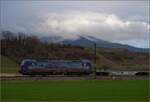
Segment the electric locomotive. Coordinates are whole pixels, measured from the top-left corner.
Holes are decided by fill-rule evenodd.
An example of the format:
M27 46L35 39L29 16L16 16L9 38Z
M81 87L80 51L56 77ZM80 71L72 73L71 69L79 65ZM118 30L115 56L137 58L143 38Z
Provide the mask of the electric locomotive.
M47 59L43 60L29 59L24 59L21 63L20 68L21 68L19 72L25 75L53 75L60 74L71 75L76 74L80 75L87 74L85 75L92 73L92 72L94 68L94 64L89 60L51 60Z

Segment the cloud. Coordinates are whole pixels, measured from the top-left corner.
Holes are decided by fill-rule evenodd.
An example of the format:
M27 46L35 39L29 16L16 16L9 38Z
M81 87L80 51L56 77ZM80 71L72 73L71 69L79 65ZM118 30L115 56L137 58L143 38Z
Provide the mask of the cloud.
M14 25L10 27L8 26L6 27L18 31L31 33L35 33L42 36L50 36L52 35L61 36L65 38L77 38L77 35L91 35L98 38L110 41L124 41L138 39L147 39L148 37L148 32L149 26L146 22L140 21L135 21L125 20L121 18L114 14L107 14L96 12L71 11L68 11L64 12L46 12L43 14L34 14L34 16L27 17L23 20L24 19L18 19L18 21L16 21L15 25ZM26 21L31 21L29 22L24 22Z
M92 1L86 1L88 2L80 1L59 1L61 2L55 1L41 1L37 2L33 1L1 1L1 13L0 17L1 19L1 25L0 30L8 30L18 32L25 32L29 34L35 34L39 36L61 36L67 39L69 38L75 39L79 36L76 35L88 35L96 37L105 40L133 45L136 46L148 46L148 42L145 42L149 40L148 28L149 30L149 19L148 21L149 11L148 6L149 1Z
M35 31L38 33L40 33L48 35L53 35L62 36L68 38L72 37L73 38L77 36L78 35L91 35L95 37L110 41L130 40L137 39L147 39L148 37L148 32L149 26L147 23L140 21L134 21L124 20L120 18L114 14L107 14L95 12L83 12L72 11L68 12L64 12L46 13L47 14L43 15L42 22L36 24L32 27L33 31Z
M135 39L131 40L126 40L118 41L118 43L126 44L129 45L134 46L140 48L149 48L150 44L149 46L149 39Z

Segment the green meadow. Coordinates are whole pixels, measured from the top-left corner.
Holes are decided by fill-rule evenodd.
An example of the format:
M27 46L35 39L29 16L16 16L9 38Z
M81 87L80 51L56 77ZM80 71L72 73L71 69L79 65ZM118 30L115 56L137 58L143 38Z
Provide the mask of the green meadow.
M108 101L119 102L148 102L148 80L64 80L66 81L60 80L55 81L35 80L18 80L16 81L2 81L1 84L1 97L3 102L8 101L16 101L20 102L23 101L35 101L33 102L42 101L52 101L50 102L59 101L72 101L80 101L91 102L95 101L102 102Z

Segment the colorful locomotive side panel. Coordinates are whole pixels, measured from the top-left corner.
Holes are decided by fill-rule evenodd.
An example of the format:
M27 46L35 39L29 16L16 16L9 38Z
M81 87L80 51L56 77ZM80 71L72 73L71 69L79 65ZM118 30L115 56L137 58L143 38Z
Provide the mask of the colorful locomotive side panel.
M46 74L49 70L48 66L49 68L48 63L49 62L41 62L37 61L35 65L31 66L31 67L30 71L31 69L33 73L38 74L44 74L45 73Z

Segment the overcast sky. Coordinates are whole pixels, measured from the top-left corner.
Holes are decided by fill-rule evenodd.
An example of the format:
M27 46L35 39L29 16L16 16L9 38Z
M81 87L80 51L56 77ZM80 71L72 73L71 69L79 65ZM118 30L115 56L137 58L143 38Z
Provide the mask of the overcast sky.
M1 26L0 30L8 30L18 32L25 32L29 34L35 34L39 36L61 36L67 39L69 38L73 39L77 38L77 35L81 35L85 36L88 35L96 37L105 40L113 42L117 42L143 48L149 48L149 23L148 19L149 15L149 1L128 1L130 0L124 1L13 1L9 1L11 0L6 1L2 0L0 5L1 9L0 20L1 22Z

